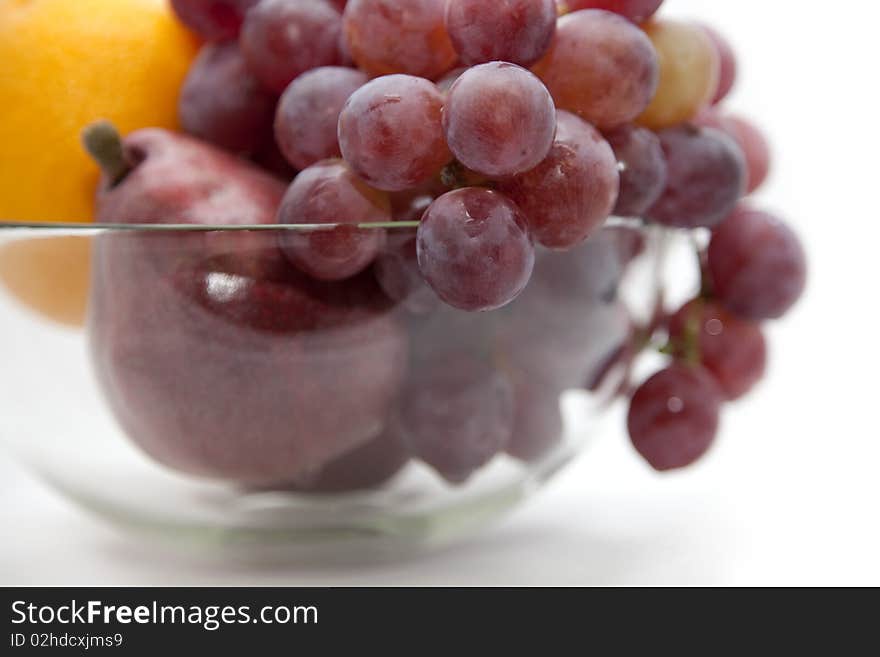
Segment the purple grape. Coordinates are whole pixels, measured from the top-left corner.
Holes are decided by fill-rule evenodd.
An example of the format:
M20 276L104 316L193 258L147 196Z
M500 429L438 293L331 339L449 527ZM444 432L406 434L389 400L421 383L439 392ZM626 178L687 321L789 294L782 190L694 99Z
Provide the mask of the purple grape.
M803 294L806 283L807 269L805 252L795 233L784 223L773 215L741 205L714 230L708 252L708 266L714 292L719 300L732 312L740 317L756 320L779 319L791 309Z
M439 474L452 483L463 483L477 470L485 465L506 448L511 436L514 410L514 391L508 379L482 361L465 354L434 359L433 362L423 362L411 375L411 379L405 384L400 414L405 438L413 454L437 470Z
M617 229L605 227L581 246L564 253L542 251L536 263L531 285L544 296L552 299L555 303L564 304L575 297L589 305L596 303L608 303L616 299L616 291L624 274L628 261L624 256L628 255Z
M463 63L471 65L495 61L505 61L528 67L535 63L545 52L555 34L557 11L555 0L510 0L500 3L490 3L483 0L450 0L447 4L445 22L451 40Z
M747 179L746 163L741 149L731 138L719 131L687 124L659 132L668 167L668 179L666 188L660 198L648 211L648 219L670 226L686 228L711 227L717 224L731 212L745 192Z
M539 250L531 282L521 296L505 311L503 320L497 327L495 352L513 369L556 390L581 387L606 361L609 353L617 349L630 336L632 320L617 299L617 289L625 269L618 237L607 229L603 229L580 247L564 253Z
M665 471L683 468L696 462L707 452L715 440L718 429L722 394L712 376L701 367L675 363L652 377L637 389L631 401L628 416L628 428L631 441L636 449L655 470Z
M452 158L444 138L441 121L444 98L434 84L427 80L409 75L389 75L374 80L357 90L347 101L340 115L338 127L338 137L343 157L361 177L374 187L389 191L402 191L429 182Z
M632 125L627 125L606 133L605 136L614 151L620 166L620 194L613 214L624 217L642 217L661 196L666 186L667 178L667 164L659 138L650 130Z
M531 287L511 307L512 314L498 332L498 350L505 360L523 372L557 390L581 388L585 382L594 379L606 364L610 354L618 350L629 337L631 321L622 305L616 302L608 303L596 300L579 303L561 302L540 290L532 291Z
M344 29L349 49L358 67L372 76L378 76L402 73L435 80L456 66L457 56L444 25L445 0L350 0L344 14Z
M631 22L610 12L598 10L576 11L559 19L556 36L547 53L532 69L542 79L552 94L558 108L573 112L601 129L608 129L633 121L647 108L659 84L659 65L656 51L647 35Z
M670 340L678 357L688 357L691 346L688 341L693 340L693 348L702 365L716 380L728 400L735 400L747 394L763 377L766 369L767 355L766 342L759 326L754 323L735 316L718 303L697 299L687 304L674 314L669 323Z
M375 262L374 267L376 278L385 293L393 300L415 315L424 315L433 312L441 302L421 275L417 257L417 241L415 229L397 229L388 232L385 248Z
M246 16L240 39L241 48L250 69L268 89L280 94L296 78L303 73L317 67L339 64L339 41L342 29L341 14L323 0L261 0Z
M512 434L506 451L512 456L526 463L538 462L560 444L563 432L563 419L560 408L560 392L553 387L532 379L521 377L514 382L515 400L515 408Z
M179 19L188 27L208 41L222 41L234 39L238 37L247 10L256 4L260 0L171 0L172 7Z
M538 166L511 179L499 183L499 188L519 206L527 218L530 230L536 241L549 248L565 250L575 247L584 242L609 216L617 199L619 184L617 161L611 148L598 131L574 115L560 110L557 135L549 154Z
M443 114L443 125L449 147L458 160L466 167L489 177L506 177L527 171L538 165L548 154L552 145L556 129L556 113L551 96L540 80L528 71L518 66L502 62L493 62L471 68L462 74L450 88Z
M299 169L304 169L322 160L341 156L337 135L339 114L351 94L368 82L367 75L354 69L339 67L320 67L301 75L290 84L279 101L275 116L274 131L279 148L291 164Z
M600 9L613 12L621 15L636 23L643 23L658 10L664 0L559 0L561 4L570 12L586 9Z
M417 241L418 262L424 278L441 299L453 307L470 311L487 311L502 307L518 296L528 283L533 269L535 254L525 218L517 206L500 193L481 188L464 188L447 193L436 200L427 210L419 226Z
M250 157L251 161L289 184L294 179L298 172L287 160L280 151L275 140L270 138L259 151L255 153Z
M359 273L373 261L381 248L384 238L384 230L373 228L356 228L357 224L390 222L390 203L386 194L368 187L340 160L329 160L312 166L299 174L286 193L278 211L277 219L280 224L344 224L328 230L284 231L278 238L283 251L294 265L314 278L321 280L342 280Z
M495 325L500 315L496 313L476 313L460 310L441 302L434 312L427 316L408 316L412 348L411 353L411 368L416 371L448 358L459 358L465 356L479 360L487 358L493 351ZM468 336L466 341L460 338L464 335Z
M739 144L746 158L748 176L747 193L751 194L761 187L767 179L770 172L772 157L770 147L764 135L756 126L746 119L736 116L729 116L726 121L728 128L728 132Z
M182 88L179 107L181 126L189 134L236 153L254 154L262 150L271 139L271 125L275 107L275 99L248 70L238 47L234 42L205 44L194 62Z
M718 53L720 61L720 74L718 88L713 98L712 105L716 105L723 101L730 93L735 85L737 74L737 64L736 55L731 45L723 35L711 27L703 25L703 28L713 43Z
M378 437L331 462L319 471L309 476L303 476L289 487L293 490L308 493L344 493L379 488L399 473L409 460L410 455L397 429L389 425L384 432Z
M284 182L290 184L299 172L293 168L278 148L278 144L276 144L274 139L269 139L259 151L250 156L250 160Z
M740 147L744 155L747 166L748 178L746 193L751 194L761 187L767 179L770 172L772 155L769 144L761 131L750 121L739 116L722 114L715 108L707 108L699 114L695 121L699 125L720 130L733 139Z

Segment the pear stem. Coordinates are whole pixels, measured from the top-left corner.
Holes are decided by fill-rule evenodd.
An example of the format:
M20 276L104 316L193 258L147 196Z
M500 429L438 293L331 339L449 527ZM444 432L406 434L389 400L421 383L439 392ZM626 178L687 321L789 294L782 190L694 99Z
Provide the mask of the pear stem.
M85 149L100 167L107 179L109 188L117 187L131 171L133 167L126 157L121 136L116 128L110 121L101 120L87 126L82 133L82 142Z

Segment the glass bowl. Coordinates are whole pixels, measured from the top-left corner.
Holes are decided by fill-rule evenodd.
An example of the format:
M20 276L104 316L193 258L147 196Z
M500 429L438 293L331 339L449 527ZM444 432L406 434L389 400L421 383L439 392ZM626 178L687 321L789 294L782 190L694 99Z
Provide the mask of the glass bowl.
M441 543L483 527L539 489L592 440L625 375L618 357L637 324L649 320L658 302L657 273L664 254L664 232L616 219L581 247L567 254L539 250L533 279L523 294L509 306L490 313L459 312L433 299L386 293L376 262L362 274L341 283L319 283L295 271L282 256L277 244L292 232L307 234L333 226L220 227L3 224L0 228L0 261L27 245L76 244L92 254L85 329L63 327L41 318L4 291L1 302L4 326L1 429L3 441L33 472L81 506L127 528L195 543L300 545L369 543L418 546ZM399 245L415 235L412 224L362 226Z

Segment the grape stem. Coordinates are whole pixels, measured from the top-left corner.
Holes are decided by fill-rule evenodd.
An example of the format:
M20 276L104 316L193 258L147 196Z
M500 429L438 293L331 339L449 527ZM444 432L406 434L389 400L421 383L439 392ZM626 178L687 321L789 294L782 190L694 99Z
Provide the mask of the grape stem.
M670 336L665 344L659 347L658 351L662 354L676 358L692 366L698 365L701 359L701 352L699 340L700 334L700 323L705 299L709 298L712 294L707 265L707 254L705 249L701 247L695 236L691 234L691 241L697 258L700 274L700 291L697 303L693 304L685 320L684 332L680 339L676 340ZM656 321L650 329L651 335L664 324L668 323L669 317L664 314L658 325Z
M706 247L701 246L695 235L691 234L691 240L697 258L700 275L700 297L704 299L712 298L714 292L708 267L708 251Z
M454 189L458 189L467 186L465 179L463 166L456 160L454 160L444 167L441 173L441 181L444 186Z
M629 396L634 388L632 378L636 361L639 355L647 350L655 350L664 355L681 360L690 365L698 365L701 359L700 338L700 324L704 301L712 297L713 292L707 266L707 253L692 233L691 239L699 265L700 275L700 303L694 304L686 320L683 335L677 341L670 337L658 339L658 332L665 328L668 332L670 316L666 311L666 286L663 281L664 264L669 254L669 232L661 228L654 275L656 284L654 308L650 319L643 325L634 327L629 345L622 353L625 369L620 385L614 393L615 396Z
M698 365L701 359L701 351L699 342L700 328L700 320L703 308L702 298L698 303L694 304L688 313L685 323L683 340L677 352L687 364L694 366Z
M490 189L494 189L495 185L492 181L486 180L470 171L457 160L453 160L443 168L440 174L440 180L443 185L453 190L470 187L484 187Z
M705 300L711 292L708 288L708 279L703 265L705 261L705 253L694 240L692 240L700 263L701 281L700 285L701 289L697 302L689 309L685 322L683 335L677 340L670 335L666 343L659 347L658 351L662 354L676 358L692 366L698 365L701 359L700 336L700 323ZM664 316L659 325L653 327L653 331L668 323L669 318Z
M112 188L120 184L131 171L133 166L126 157L121 136L116 128L110 121L101 120L87 126L82 132L82 142L85 149L100 167L106 178L108 186Z

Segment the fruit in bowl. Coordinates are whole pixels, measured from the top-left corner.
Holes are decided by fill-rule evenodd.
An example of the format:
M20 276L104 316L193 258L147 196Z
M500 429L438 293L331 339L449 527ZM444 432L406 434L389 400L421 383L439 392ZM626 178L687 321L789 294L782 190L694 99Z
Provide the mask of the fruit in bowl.
M350 449L361 446L381 432L400 381L408 344L375 280L364 275L336 284L313 280L289 264L275 235L256 233L245 236L188 232L103 236L95 242L96 273L89 322L92 351L105 394L129 436L155 458L168 465L190 473L254 485L279 484L318 470ZM100 221L192 224L261 225L273 222L285 185L251 165L191 138L157 130L139 131L116 145L107 125L93 126L86 140L107 171L99 197ZM108 149L132 165L124 174L116 173Z
M511 445L515 418L554 417L560 393L589 381L614 354L632 359L657 332L668 332L674 369L633 400L633 434L650 433L649 402L668 388L717 378L721 389L748 388L763 371L754 360L749 386L736 386L737 362L719 361L717 340L695 341L689 321L659 311L646 326L635 326L614 294L629 261L622 232L600 231L612 211L678 229L719 228L704 269L704 292L743 308L716 242L736 240L732 210L754 183L744 136L705 113L729 93L736 68L728 42L710 28L653 17L660 3L564 3L558 20L549 16L547 2L527 0L504 6L492 21L480 2L420 0L405 13L391 0L360 0L342 5L284 0L226 4L221 8L180 0L173 5L184 22L210 41L192 68L182 99L183 126L196 136L247 157L271 134L283 156L302 170L288 187L207 145L165 133L135 133L120 151L123 173L106 176L98 215L105 221L232 225L326 225L326 229L241 236L190 234L137 237L99 254L104 274L135 288L139 279L167 285L169 300L134 294L135 307L101 301L111 291L96 285L92 336L108 392L135 438L176 468L261 485L300 480L390 434L451 482L462 481ZM489 335L490 355L459 347L445 352L428 326L443 325L441 305L498 316L457 326ZM142 340L131 320L148 316L176 329L173 356L159 357L154 339ZM345 68L325 43L337 30L359 70ZM234 439L256 429L266 449L240 454ZM422 203L397 228L393 194ZM736 315L717 310L710 321L730 324L729 335L747 339ZM329 364L335 358L341 370L366 377L373 385L345 385ZM678 372L705 350L707 373L689 377ZM310 55L278 59L304 37L316 43ZM219 413L208 423L204 403L228 407L240 425ZM127 386L122 364L150 362L154 369L133 374ZM439 78L455 67L454 51L466 65L439 87L423 76ZM390 51L376 49L394 28L404 30ZM755 262L757 281L785 265ZM192 375L175 368L204 350ZM306 408L332 397L337 414ZM234 360L213 352L217 343L236 346ZM264 106L283 91L273 122ZM691 433L686 422L663 441ZM420 356L406 367L408 342ZM567 254L541 251L536 266L535 243ZM705 447L714 426L702 422ZM282 410L271 405L284 396L291 400ZM793 282L785 293L796 299L800 291ZM512 450L529 456L531 448L513 444ZM153 402L139 387L152 383ZM683 466L702 451L684 452ZM266 380L254 393L245 383ZM231 374L251 364L244 379ZM473 422L455 428L463 415Z
M657 1L521 0L497 4L464 0L175 0L171 5L181 21L204 41L179 90L180 133L161 125L119 134L108 122L87 127L84 143L104 172L97 194L97 223L124 225L96 236L88 327L92 364L108 406L127 438L166 469L250 495L280 493L322 514L400 504L396 519L424 529L423 515L474 496L523 489L545 478L574 453L574 425L618 398L629 400L628 428L635 451L659 472L691 466L710 450L719 428L721 408L752 390L764 374L768 349L760 324L787 313L804 291L807 259L791 229L746 198L760 188L769 169L769 150L757 130L724 109L737 71L729 43L703 25L666 20ZM693 297L681 308L666 307L662 279L651 282L657 293L629 295L639 272L662 271L665 241L679 237L693 247L696 279ZM641 355L650 350L664 355L661 371L639 380Z

